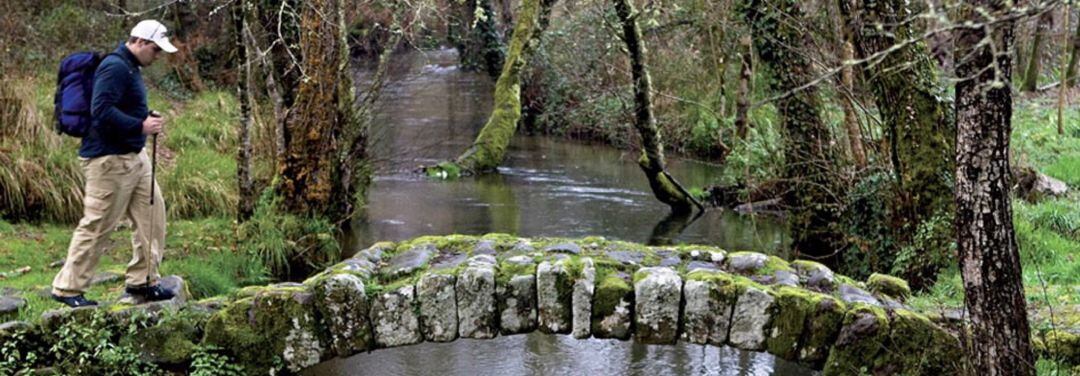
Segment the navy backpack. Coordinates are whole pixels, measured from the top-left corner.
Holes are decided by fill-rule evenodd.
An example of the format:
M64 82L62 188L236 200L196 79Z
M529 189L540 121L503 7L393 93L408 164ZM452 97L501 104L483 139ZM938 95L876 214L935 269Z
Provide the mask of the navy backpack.
M54 117L56 121L55 125L58 132L76 137L82 137L87 134L91 126L91 103L93 91L94 77L97 67L106 55L94 52L77 52L67 56L61 61L57 78L57 86L54 98Z

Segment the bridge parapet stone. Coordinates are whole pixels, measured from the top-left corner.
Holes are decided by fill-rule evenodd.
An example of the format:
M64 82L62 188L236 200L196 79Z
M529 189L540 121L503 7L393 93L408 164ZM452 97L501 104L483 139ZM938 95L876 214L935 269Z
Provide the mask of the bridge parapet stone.
M475 338L480 339L493 338L498 334L495 271L496 260L492 255L486 254L472 256L467 263L468 265L459 275L456 282L456 294L459 336L465 338Z
M532 257L522 254L518 254L503 259L496 272L496 290L500 331L503 335L533 332L537 326L537 309L536 262ZM507 253L514 254L513 249Z
M573 280L567 267L566 259L554 261L544 261L539 264L536 274L539 330L549 334L570 334L572 322L572 308Z
M416 285L416 293L419 304L419 322L422 334L425 340L435 342L448 342L457 339L459 324L456 289L457 276L451 274L437 273L430 273L421 277Z
M674 269L666 267L644 267L637 270L634 275L634 283L635 299L634 316L635 338L638 342L652 344L674 344L678 337L680 307L682 292L682 279Z
M752 351L762 351L766 349L766 340L776 312L775 293L765 286L754 284L747 284L741 290L734 307L729 338L729 344L740 349Z
M388 288L374 296L369 317L374 330L374 341L377 348L384 348L402 346L414 344L421 342L423 337L420 331L415 289L412 283Z
M718 346L726 345L728 338L733 308L739 292L734 276L723 272L704 270L696 270L689 273L684 284L683 292L685 304L683 312L684 334L689 342L697 344L708 344Z
M594 294L595 292L596 268L592 258L581 258L578 268L580 268L580 273L573 273L578 277L574 280L572 296L572 326L571 335L575 338L581 339L590 337L591 333L591 320Z
M631 275L614 268L606 268L602 266L598 269L598 274L591 315L591 334L597 338L609 338L626 340L631 337L632 310L634 303L634 292Z

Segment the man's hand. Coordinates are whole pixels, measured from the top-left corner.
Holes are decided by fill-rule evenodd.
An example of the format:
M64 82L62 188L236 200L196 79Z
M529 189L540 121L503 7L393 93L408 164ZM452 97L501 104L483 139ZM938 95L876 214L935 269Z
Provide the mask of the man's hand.
M161 117L149 116L143 121L142 126L142 134L147 135L151 135L156 134L161 132L163 128L165 120Z

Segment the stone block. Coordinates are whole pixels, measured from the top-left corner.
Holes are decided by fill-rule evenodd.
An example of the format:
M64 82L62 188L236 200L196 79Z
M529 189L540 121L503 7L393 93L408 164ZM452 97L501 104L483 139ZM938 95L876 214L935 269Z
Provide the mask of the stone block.
M634 311L635 337L640 343L657 344L673 344L677 340L680 305L682 290L682 279L674 270L666 267L647 267L637 270L634 277L635 303Z

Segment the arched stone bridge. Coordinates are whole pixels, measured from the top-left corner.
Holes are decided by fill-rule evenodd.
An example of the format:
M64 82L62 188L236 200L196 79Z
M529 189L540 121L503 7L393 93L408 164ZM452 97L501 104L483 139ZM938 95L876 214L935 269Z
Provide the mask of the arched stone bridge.
M777 257L751 252L733 252L705 246L650 247L600 238L568 239L525 239L493 233L482 237L461 236L423 237L400 243L379 243L301 283L245 288L229 297L198 302L193 305L213 308L199 318L197 338L191 331L175 334L177 325L154 325L163 342L212 345L234 358L252 374L264 374L277 367L294 373L331 358L427 341L446 342L461 338L487 338L535 331L663 344L685 341L696 344L729 345L740 349L763 352L823 370L826 375L868 374L943 375L959 373L960 345L956 337L902 303L910 293L905 281L877 274L864 283L836 274L818 263L803 261L787 262ZM167 359L170 348L158 350Z

